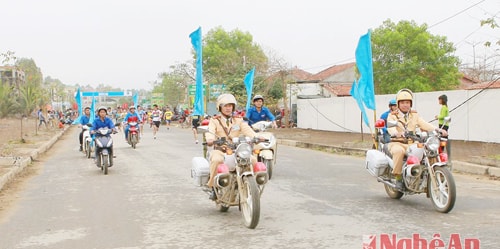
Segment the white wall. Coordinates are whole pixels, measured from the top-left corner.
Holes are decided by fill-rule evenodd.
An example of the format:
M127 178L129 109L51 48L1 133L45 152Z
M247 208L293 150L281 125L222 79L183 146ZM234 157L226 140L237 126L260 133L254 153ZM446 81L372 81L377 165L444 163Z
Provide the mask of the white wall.
M500 106L500 89L487 89L480 93L475 97L466 101L480 90L464 90L435 92L415 93L414 98L413 107L426 121L430 121L434 119L435 115L438 115L441 107L438 101L438 97L443 94L448 95L448 106L450 110L465 102L465 103L450 113L452 120L450 127L450 137L455 140L478 141L500 143L500 131L499 127L500 119L500 113L498 109ZM346 132L361 132L361 118L360 111L353 97L333 97L335 98L313 99L297 99L297 125L299 128ZM376 113L377 118L388 109L388 103L390 99L395 98L395 95L376 95L376 104L377 108ZM371 110L366 110L370 121L370 126L373 127L374 112ZM370 128L363 124L363 133L370 133ZM433 121L432 124L437 125L437 121Z

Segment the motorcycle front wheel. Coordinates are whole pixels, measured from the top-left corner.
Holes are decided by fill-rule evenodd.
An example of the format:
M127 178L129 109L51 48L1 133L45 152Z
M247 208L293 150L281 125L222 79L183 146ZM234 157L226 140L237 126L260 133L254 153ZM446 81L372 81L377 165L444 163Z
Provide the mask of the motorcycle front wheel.
M404 194L404 193L401 192L397 190L397 189L385 184L384 185L385 189L388 196L393 199L401 199Z
M254 176L247 176L242 178L243 185L241 189L240 196L240 205L242 214L244 221L245 226L253 230L258 224L260 216L260 196L258 186L255 180Z
M271 159L264 159L264 164L266 165L267 171L269 177L269 181L271 179L273 171L273 160Z
M434 174L437 186L433 186L432 182L429 179L428 183L428 187L431 200L435 209L439 212L443 213L447 213L453 209L455 203L456 197L456 188L455 184L454 179L451 173L447 168L441 167L434 167Z
M230 206L222 202L218 202L216 205L217 210L219 210L221 212L227 212ZM225 194L221 193L222 196L225 196L223 195ZM221 192L225 192L223 191L225 190L221 191Z
M138 142L137 136L136 134L132 134L131 141L132 148L134 149L136 148L137 140Z
M87 158L90 158L91 156L91 152L90 141L87 141L85 142L86 146L85 144L86 148L86 154Z
M102 155L102 166L103 172L106 176L108 173L109 159L109 155Z

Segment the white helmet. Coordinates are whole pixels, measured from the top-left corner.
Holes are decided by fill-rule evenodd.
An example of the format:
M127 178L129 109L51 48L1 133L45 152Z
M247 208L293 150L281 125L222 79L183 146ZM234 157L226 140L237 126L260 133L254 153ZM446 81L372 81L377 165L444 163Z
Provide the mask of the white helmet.
M227 104L233 104L233 111L235 110L237 103L237 102L235 98L232 94L221 94L217 99L217 109L220 113L221 109L221 107Z

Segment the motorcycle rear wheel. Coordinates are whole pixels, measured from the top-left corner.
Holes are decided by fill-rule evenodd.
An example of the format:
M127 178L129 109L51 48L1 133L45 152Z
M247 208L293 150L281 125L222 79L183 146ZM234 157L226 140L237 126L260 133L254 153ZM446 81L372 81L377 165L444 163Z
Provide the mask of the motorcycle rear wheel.
M242 178L243 185L240 194L240 204L242 215L244 222L245 226L253 230L258 224L260 216L260 194L258 186L255 180L254 176L247 176Z
M448 168L440 167L434 167L434 174L436 179L437 189L432 188L434 187L429 178L428 187L431 200L435 209L439 212L443 213L447 213L453 209L455 203L456 197L456 188L453 176L452 175Z

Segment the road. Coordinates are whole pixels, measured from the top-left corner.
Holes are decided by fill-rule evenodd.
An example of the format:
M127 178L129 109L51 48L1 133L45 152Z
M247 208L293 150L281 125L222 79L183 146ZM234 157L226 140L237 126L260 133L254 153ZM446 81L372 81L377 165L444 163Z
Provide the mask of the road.
M77 149L77 129L70 130L35 166L40 168L37 175L29 179L22 191L16 193L16 201L0 214L0 249L49 248L113 248L117 249L150 248L361 248L367 235L373 235L380 240L382 234L395 235L397 239L410 238L416 233L429 243L437 233L447 244L451 234L459 234L462 244L466 238L479 239L482 248L500 248L500 242L497 237L500 220L500 182L467 175L456 175L458 198L454 209L449 215L435 212L429 199L422 195L406 196L399 201L387 198L382 185L365 171L363 158L337 155L280 145L278 161L272 180L268 184L261 199L261 217L259 225L253 230L244 227L240 212L233 206L228 213L219 213L204 192L193 185L190 177L191 157L201 155L201 145L195 145L190 130L174 128L168 131L162 126L157 140L153 139L150 129L146 126L144 138L135 150L126 144L121 133L114 136L117 159L107 175L103 175L97 167Z

